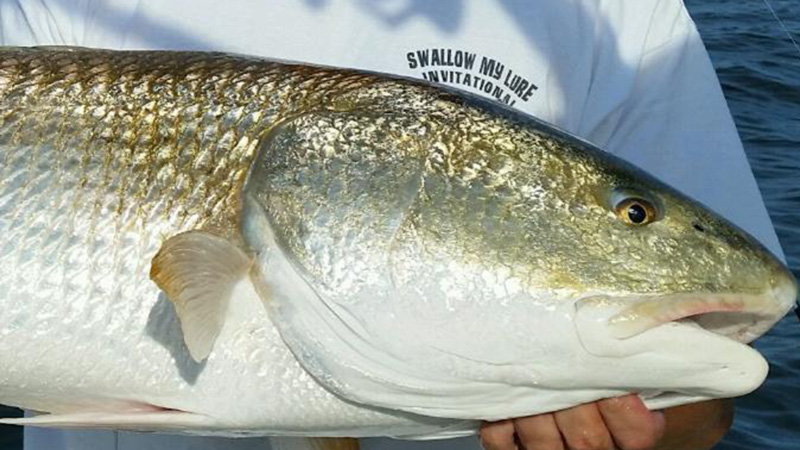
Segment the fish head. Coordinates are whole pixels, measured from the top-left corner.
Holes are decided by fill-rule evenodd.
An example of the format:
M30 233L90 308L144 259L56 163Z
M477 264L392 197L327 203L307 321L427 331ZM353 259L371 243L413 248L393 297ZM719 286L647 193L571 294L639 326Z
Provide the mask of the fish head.
M456 148L448 166L442 169L441 203L447 204L446 196L458 199L432 220L442 237L449 229L462 252L458 255L466 265L476 263L494 286L496 308L482 316L499 315L517 300L537 305L538 311L511 313L524 319L503 321L509 331L513 322L545 343L548 353L537 353L541 367L547 361L586 385L624 387L642 392L656 389L651 405L662 407L692 400L741 395L758 387L766 377L767 363L746 344L765 333L795 305L798 283L785 265L753 237L707 207L638 168L583 141L537 121L514 116L486 126L494 132L466 138ZM564 318L571 322L579 342L569 340ZM437 197L437 182L428 180L429 195ZM520 286L525 295L513 295L508 285ZM553 357L568 359L568 364L553 361ZM609 365L626 368L621 371L609 370ZM589 357L565 357L585 352ZM703 380L686 375L702 373Z
M740 395L757 387L766 376L766 361L744 343L763 333L790 309L798 288L787 268L751 237L705 207L631 165L545 123L475 99L415 85L373 83L338 110L314 111L293 118L277 127L264 142L244 188L243 236L254 253L271 317L302 366L335 393L356 402L437 417L495 419L545 412L628 392L682 392L684 396L652 404L661 407L700 399Z

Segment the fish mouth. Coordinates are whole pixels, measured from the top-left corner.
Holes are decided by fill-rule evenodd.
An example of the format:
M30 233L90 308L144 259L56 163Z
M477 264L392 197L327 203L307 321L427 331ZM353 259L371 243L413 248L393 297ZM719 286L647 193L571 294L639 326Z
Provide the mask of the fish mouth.
M799 286L792 275L776 277L771 287L761 294L727 293L683 293L644 297L633 299L633 304L610 318L608 324L611 335L619 339L625 339L638 335L658 326L670 322L680 322L690 325L694 324L706 330L742 343L749 343L764 334L790 310L795 306Z

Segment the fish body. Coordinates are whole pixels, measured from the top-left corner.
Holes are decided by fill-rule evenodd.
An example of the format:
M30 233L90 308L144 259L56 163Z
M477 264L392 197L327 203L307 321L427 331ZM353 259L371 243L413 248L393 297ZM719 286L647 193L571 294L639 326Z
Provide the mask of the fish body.
M650 176L549 125L471 96L396 77L219 54L183 52L127 52L45 48L0 50L0 402L50 414L27 420L48 426L125 428L207 434L366 436L442 438L475 432L478 421L545 412L628 392L639 392L652 408L744 393L761 384L767 363L745 344L764 332L791 308L798 287L784 266L744 232Z

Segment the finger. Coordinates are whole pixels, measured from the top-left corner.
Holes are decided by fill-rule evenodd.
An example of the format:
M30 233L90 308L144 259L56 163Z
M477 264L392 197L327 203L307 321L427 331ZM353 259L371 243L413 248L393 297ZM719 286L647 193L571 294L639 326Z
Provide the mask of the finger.
M525 450L565 450L562 438L555 421L553 414L541 414L538 415L515 419L513 423L518 438Z
M613 442L596 404L590 403L553 413L556 423L570 450L613 450Z
M663 413L654 413L649 411L637 395L629 395L621 397L607 399L597 402L598 408L614 442L622 450L648 450L654 448L663 435L665 424Z
M515 450L517 447L515 443L514 432L514 426L511 420L504 420L506 421L484 423L481 427L480 434L481 445L487 450Z

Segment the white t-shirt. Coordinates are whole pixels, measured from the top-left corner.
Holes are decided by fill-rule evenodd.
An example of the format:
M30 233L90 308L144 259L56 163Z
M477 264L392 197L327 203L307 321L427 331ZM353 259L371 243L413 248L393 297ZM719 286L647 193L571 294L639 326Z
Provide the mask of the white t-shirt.
M19 0L0 3L0 31L3 45L71 45L124 49L186 49L223 51L400 74L440 82L490 97L555 124L643 168L717 211L759 239L781 258L782 253L706 51L693 24L680 0L357 0L229 1L197 0L186 2L155 0ZM26 449L104 450L109 449L268 449L261 439L232 440L174 437L105 432L61 432L48 430L26 432ZM455 442L413 444L376 439L363 440L363 449L418 448L478 448L476 438Z

